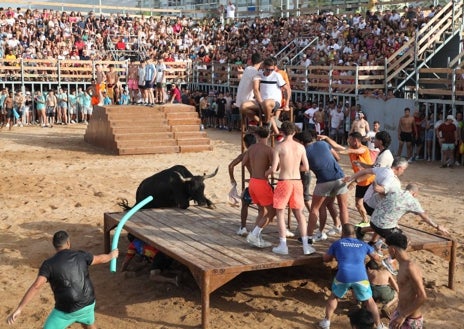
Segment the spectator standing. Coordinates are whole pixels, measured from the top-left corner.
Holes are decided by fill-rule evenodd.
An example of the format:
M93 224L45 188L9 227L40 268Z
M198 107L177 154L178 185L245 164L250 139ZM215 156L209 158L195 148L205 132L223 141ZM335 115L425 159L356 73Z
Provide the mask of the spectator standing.
M454 156L454 151L458 143L458 137L457 128L455 124L454 125L455 120L452 115L448 115L445 122L441 124L438 128L438 134L440 141L442 153L442 163L441 168L446 168L448 167L453 168L455 163Z
M233 24L233 23L235 19L235 14L236 8L232 1L228 1L228 3L226 7L226 24Z
M67 90L62 88L59 88L56 96L58 101L57 122L57 124L62 125L60 124L67 125L67 121L68 101Z
M165 90L166 80L166 76L165 76L167 68L162 56L159 56L157 62L155 66L156 82L156 91L155 100L158 104L162 104L165 102L166 98Z
M329 114L329 121L330 129L329 136L339 144L343 143L345 133L344 128L344 118L345 116L340 105L335 108L331 108Z
M49 126L51 129L53 126L58 105L58 101L53 90L49 90L49 91L46 97L46 107L47 125L45 126Z
M157 79L157 76L155 64L152 61L150 57L149 57L146 62L144 77L145 105L149 106L153 106L155 104L154 87L155 79Z
M412 144L415 138L417 138L417 134L415 122L414 118L410 116L410 109L405 107L404 111L404 115L400 118L398 126L398 133L399 145L398 149L397 156L401 156L403 148L404 143L406 143L407 151L407 157L408 161L412 162L413 160L412 156L413 152Z
M133 62L135 62L135 58L131 58L130 62L128 66L128 74L127 87L129 91L130 98L130 102L132 105L136 104L138 91L138 87L139 83L138 82L139 78L138 73L138 68L136 64Z
M259 116L255 116L255 109L256 105L252 102L249 102L254 98L253 91L253 78L259 74L259 69L261 65L262 61L260 53L253 53L251 57L251 65L245 68L244 70L238 86L235 105L239 108L242 114L248 116L249 120L253 120L257 123L260 119Z

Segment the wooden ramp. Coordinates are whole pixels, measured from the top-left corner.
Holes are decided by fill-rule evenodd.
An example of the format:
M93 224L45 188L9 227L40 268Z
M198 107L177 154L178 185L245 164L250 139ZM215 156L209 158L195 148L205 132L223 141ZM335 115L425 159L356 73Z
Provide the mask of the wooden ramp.
M174 153L197 152L212 150L211 142L206 133L200 130L200 120L193 106L181 104L166 104L153 107L139 106L119 106L115 105L95 108L84 137L86 142L106 149L113 153L121 155Z
M217 208L213 210L194 206L190 206L187 210L177 209L152 209L142 210L134 214L123 228L127 231L188 267L201 290L202 306L202 328L210 328L209 318L210 294L243 272L304 265L315 266L322 264L322 255L336 238L321 242L315 243L316 253L308 256L303 256L301 244L294 239L287 239L289 250L289 255L283 256L272 253L271 248L258 249L248 245L245 239L235 234L240 221L239 209L231 207L226 204L216 204ZM456 247L454 241L425 232L406 227L402 227L410 239L412 250L418 250L423 249L428 250L449 261L449 288L453 287ZM110 234L124 216L124 212L104 213L104 238L105 252L110 252ZM263 239L278 244L278 233L275 225L270 225L264 230ZM250 219L255 215L255 210L250 208Z

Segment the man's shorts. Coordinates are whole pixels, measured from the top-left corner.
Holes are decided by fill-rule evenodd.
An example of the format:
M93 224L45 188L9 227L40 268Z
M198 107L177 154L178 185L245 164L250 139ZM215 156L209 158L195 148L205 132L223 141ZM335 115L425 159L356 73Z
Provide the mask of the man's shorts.
M152 89L153 87L153 82L149 80L146 80L145 83L144 88L147 89Z
M368 280L364 280L356 282L350 283L344 283L337 281L339 280L334 279L332 285L332 291L334 295L338 298L343 298L348 290L352 289L355 296L358 301L365 301L369 300L372 296L372 292L370 284Z
M413 318L406 318L403 324L401 325L401 329L422 329L423 327L423 316L419 316L421 317ZM392 323L392 320L398 318L400 314L399 314L398 310L395 310L392 315L391 318L390 323ZM391 327L389 326L389 328L393 328Z
M95 321L95 311L94 313L95 305L95 301L94 303L74 312L68 313L63 312L56 309L52 310L45 323L43 329L64 329L68 327L74 323L79 323L87 325L92 325Z
M272 110L272 113L275 113L281 106L281 104L277 101L275 101L274 106Z
M401 132L400 135L400 141L405 142L413 142L413 134L410 132Z
M304 201L309 201L311 200L310 189L311 178L311 174L308 170L308 172L300 172L300 174L303 186L303 193Z
M370 185L364 186L356 185L355 192L355 198L360 198L361 200L364 196L366 192Z
M291 209L304 209L303 189L303 185L300 179L295 179L293 180L279 180L276 187L274 191L273 207L276 209L285 209L288 203Z
M249 182L249 191L254 204L261 206L271 206L273 203L273 197L274 193L272 187L269 183L267 179L263 179L251 178Z
M396 228L381 228L372 223L372 220L370 223L371 228L373 229L375 233L379 234L382 238L385 238L393 233L401 233L402 231L401 229L394 227Z
M133 90L137 90L138 88L138 81L134 79L129 79L128 82L127 87L128 85L128 89Z
M455 144L453 143L442 143L441 146L441 150L444 151L450 150L451 151L455 149Z
M371 285L372 293L374 300L379 303L386 304L392 300L395 296L395 292L393 288L388 285Z
M158 89L162 89L165 85L165 84L161 82L157 82L156 84L156 88Z
M313 194L318 196L327 197L334 197L338 195L344 194L348 192L347 184L341 179L337 179L337 180L321 183L316 183L316 185Z
M249 189L247 186L243 191L241 198L242 202L248 204L248 205L253 203L252 199L250 195Z

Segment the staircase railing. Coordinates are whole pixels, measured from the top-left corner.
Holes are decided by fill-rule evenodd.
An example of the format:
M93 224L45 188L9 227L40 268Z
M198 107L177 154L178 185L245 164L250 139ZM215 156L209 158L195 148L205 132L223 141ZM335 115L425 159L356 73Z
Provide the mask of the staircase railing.
M397 91L401 89L410 79L415 77L417 70L425 66L428 61L456 35L456 33L460 33L463 15L463 5L462 1L451 1L444 6L428 23L417 31L415 37L408 41L386 60L386 85L391 85L393 80L401 76L401 82L394 84Z

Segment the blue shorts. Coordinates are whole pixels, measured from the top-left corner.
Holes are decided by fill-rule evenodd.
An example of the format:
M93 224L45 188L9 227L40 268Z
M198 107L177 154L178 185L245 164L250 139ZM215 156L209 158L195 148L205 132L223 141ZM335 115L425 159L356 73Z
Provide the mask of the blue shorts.
M56 309L52 310L45 323L43 329L64 329L68 327L74 323L79 323L87 325L92 325L95 321L95 315L94 311L95 307L95 301L94 303L74 312L68 313L63 312Z
M249 205L250 204L252 204L252 199L250 194L249 191L248 187L246 187L243 192L241 197L243 202Z
M332 291L334 295L338 298L343 298L348 290L352 289L357 300L362 302L369 300L372 296L372 292L370 284L368 280L364 280L356 282L350 283L344 283L337 281L339 280L334 279L332 285Z

